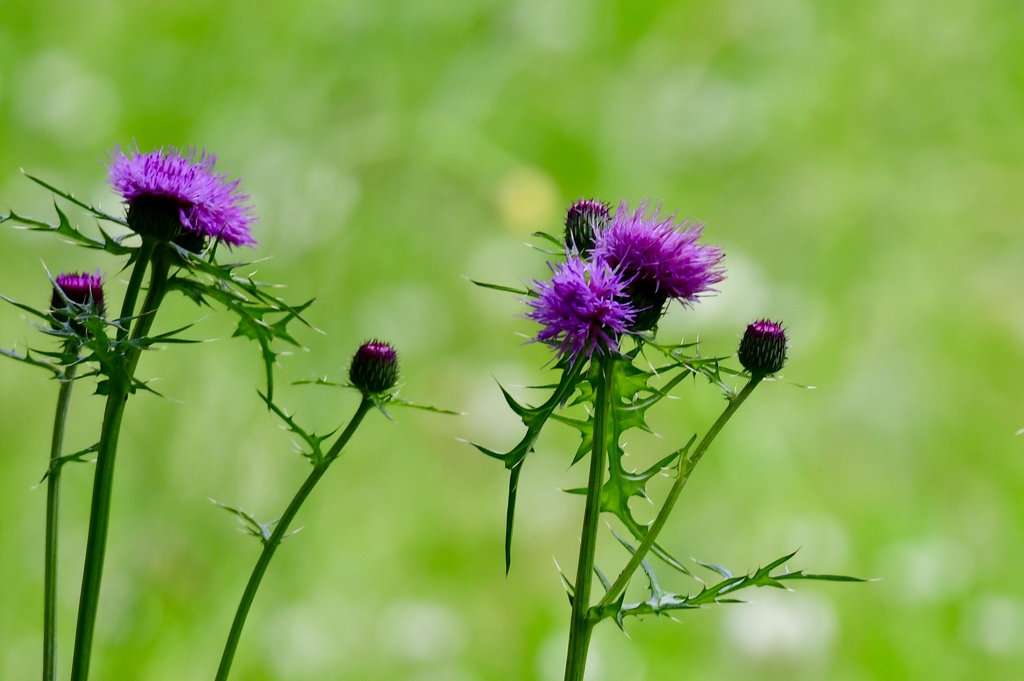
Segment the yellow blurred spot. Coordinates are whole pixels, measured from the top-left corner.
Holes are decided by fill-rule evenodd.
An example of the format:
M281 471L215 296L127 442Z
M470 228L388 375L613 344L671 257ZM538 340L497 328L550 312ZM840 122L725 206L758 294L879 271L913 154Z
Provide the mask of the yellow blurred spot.
M558 190L553 180L546 174L534 168L523 168L514 169L499 180L496 190L496 198L502 222L510 231L527 234L539 230L557 233L561 225L561 215L562 209Z

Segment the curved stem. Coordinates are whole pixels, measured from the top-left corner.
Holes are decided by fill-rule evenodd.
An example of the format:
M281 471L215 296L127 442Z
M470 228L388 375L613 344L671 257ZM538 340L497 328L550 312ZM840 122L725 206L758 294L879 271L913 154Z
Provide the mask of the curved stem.
M66 369L61 381L55 413L47 478L47 495L44 561L43 681L55 681L57 662L57 591L58 537L61 458L74 376L78 365L72 362Z
M625 589L630 579L650 550L667 521L676 502L692 471L725 425L765 376L755 374L738 394L731 398L725 409L708 431L697 446L679 465L676 479L663 506L647 531L643 540L608 591L595 607L596 612L614 602Z
M597 540L597 533L608 445L607 424L611 417L612 399L612 382L615 359L609 356L600 358L600 366L596 396L591 461L575 586L572 595L572 610L564 681L582 681L584 673L591 635L595 621L590 618L590 596Z
M132 392L134 372L141 352L141 346L136 343L123 352L119 365L112 368L108 381L108 393L97 456L90 515L90 520L83 574L71 676L71 681L87 681L105 554L111 502L114 465L122 421L128 395ZM140 340L149 332L166 288L170 263L166 246L155 245L145 238L131 278L122 311L123 330L119 330L118 339L123 341L122 334L127 332L127 320L132 317L132 308L138 295L142 277L139 273L152 261L149 290L131 334L131 340Z
M265 540L262 552L252 572L236 611L217 672L216 681L224 681L228 678L233 660L247 616L264 575L277 548L286 534L290 524L306 499L330 465L339 455L373 404L372 399L365 395L349 423L322 461L316 462L312 471L292 499L281 518L277 522L270 538Z

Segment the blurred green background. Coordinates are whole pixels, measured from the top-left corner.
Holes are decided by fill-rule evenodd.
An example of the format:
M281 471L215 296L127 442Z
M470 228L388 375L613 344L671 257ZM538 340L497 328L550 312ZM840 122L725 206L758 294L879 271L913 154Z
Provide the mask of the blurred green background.
M450 681L560 679L569 611L552 557L572 571L582 502L557 490L578 485L586 471L567 468L576 440L568 430L547 432L523 477L512 573L505 578L501 556L506 472L457 438L503 448L522 432L495 386L547 382L548 349L521 343L534 330L516 297L475 288L465 276L513 285L547 273L543 255L523 245L535 229L557 230L565 206L576 197L662 199L666 208L707 222L706 241L725 247L729 276L718 295L665 321L665 339L701 338L705 354L731 354L746 323L761 315L784 319L793 342L784 380L761 386L697 471L663 542L675 552L744 571L799 547L795 568L884 578L868 585L799 584L796 593L751 591L754 602L627 624L628 638L606 623L595 637L590 679L1024 679L1024 439L1014 435L1024 424L1024 235L1024 8L1001 0L631 2L578 0L252 3L5 0L0 7L0 210L52 218L50 195L20 176L19 167L116 211L101 163L114 144L197 146L219 153L219 170L241 178L260 219L254 269L293 301L318 298L308 316L325 333L301 332L306 351L283 358L280 379L344 378L350 353L369 336L392 340L402 353L405 398L468 412L457 418L401 410L395 423L372 417L306 506L255 602L234 669L236 680L400 679ZM141 396L129 405L119 458L94 679L212 679L234 607L259 548L206 499L241 505L264 519L276 518L308 469L255 393L261 379L257 348L233 338L227 316L172 298L157 326L197 322L191 335L221 340L147 354L139 371L170 399ZM0 366L0 679L33 679L40 665L43 474L56 387L39 371L5 360ZM5 226L0 232L0 293L41 306L50 297L45 271L102 269L114 301L126 281L118 262ZM62 670L68 669L92 468L81 464L65 472L61 590ZM653 418L659 438L630 439L638 467L707 428L722 404L716 390L698 382ZM281 390L281 401L319 433L335 428L356 405L349 392L295 385ZM102 401L79 387L68 447L92 444ZM0 307L0 344L48 346L15 307ZM609 572L625 557L605 531L599 560ZM695 587L661 570L670 588Z

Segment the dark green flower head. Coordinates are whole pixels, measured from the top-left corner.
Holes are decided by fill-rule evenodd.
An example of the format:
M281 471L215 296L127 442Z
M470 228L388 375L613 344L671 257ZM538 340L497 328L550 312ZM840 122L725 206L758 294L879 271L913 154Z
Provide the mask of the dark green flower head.
M376 394L385 392L394 387L397 382L399 374L399 364L396 351L390 344L377 340L369 340L358 349L351 362L349 374L350 382L365 394Z
M738 355L741 365L753 375L768 376L781 370L785 364L788 340L781 324L767 319L762 319L749 324L741 340L738 351Z
M170 197L143 195L134 200L128 207L126 218L130 228L137 233L153 237L160 241L170 241L176 239L182 232L180 213L180 204L174 199Z
M635 333L654 330L664 313L668 300L668 295L662 290L657 290L657 283L648 279L636 277L627 285L627 297L632 307L637 310L633 323L628 330Z
M567 247L586 257L593 248L597 234L606 226L610 218L609 207L604 203L596 200L580 199L572 204L567 211L565 223L565 243Z

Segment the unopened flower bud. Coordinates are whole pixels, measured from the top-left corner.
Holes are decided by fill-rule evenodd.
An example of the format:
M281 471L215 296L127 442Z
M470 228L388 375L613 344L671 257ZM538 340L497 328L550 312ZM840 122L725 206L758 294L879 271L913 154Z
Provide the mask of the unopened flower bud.
M84 330L73 320L78 313L70 307L65 299L75 305L80 306L101 317L105 314L104 298L101 279L98 272L94 274L86 273L63 273L58 276L55 281L56 286L52 292L51 303L51 312L57 320L70 322L73 330L80 335ZM53 328L59 328L55 322Z
M350 382L365 394L374 394L384 392L394 387L397 382L399 373L399 365L396 351L390 344L376 340L371 340L363 344L356 352L351 362L349 374Z
M594 247L596 236L606 225L611 217L608 206L602 202L594 200L580 199L573 203L567 211L565 225L565 242L567 247L573 248L581 255L587 255Z
M784 330L780 324L766 319L762 319L749 324L741 340L738 351L738 358L743 367L753 375L767 376L775 373L782 369L785 363L788 341Z

